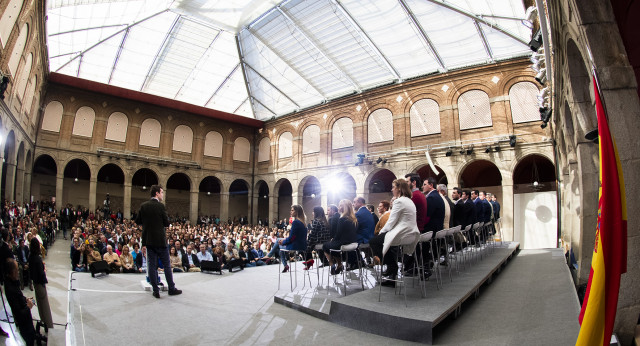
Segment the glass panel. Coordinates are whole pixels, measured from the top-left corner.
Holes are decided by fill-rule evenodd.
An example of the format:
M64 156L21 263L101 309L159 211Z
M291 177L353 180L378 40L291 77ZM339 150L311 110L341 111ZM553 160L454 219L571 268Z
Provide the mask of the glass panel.
M393 123L392 114L390 110L386 109L378 109L373 112L368 118L368 143L374 143L393 140Z
M437 102L431 99L422 99L417 101L411 106L410 111L411 137L439 133L441 132L440 123L440 117L439 106Z
M509 95L512 117L514 123L520 123L532 121L540 121L539 103L538 105L537 95L539 92L538 88L532 82L520 82L515 84L510 88Z
M483 127L492 125L492 122L490 106L488 95L483 91L479 90L471 90L464 93L459 97L458 102L460 129L462 130Z

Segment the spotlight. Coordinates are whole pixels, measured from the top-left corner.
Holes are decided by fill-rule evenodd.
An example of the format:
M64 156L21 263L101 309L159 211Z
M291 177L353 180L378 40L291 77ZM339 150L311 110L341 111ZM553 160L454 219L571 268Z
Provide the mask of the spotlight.
M585 134L585 139L589 141L591 141L595 143L598 143L598 138L599 136L598 129L595 129Z
M380 156L376 161L376 164L380 164L383 160Z
M494 148L495 153L496 152L500 152L501 151L501 147L497 146L495 147Z
M537 7L533 6L530 6L530 7L526 9L525 16L526 20L530 22L532 22L536 19L538 10L537 11Z
M543 43L542 39L542 35L541 30L538 30L533 36L529 44L530 49L535 52L536 51L541 47Z
M550 119L552 114L552 109L547 107L541 107L543 108L539 108L540 116L541 120L546 123L549 122Z
M76 177L74 180L75 183L76 181L76 183L80 180Z
M547 79L546 74L546 68L541 68L538 73L535 77L535 80L541 84L542 85L544 85L545 84Z
M546 128L548 123L547 122L543 122L540 126L542 129Z
M208 190L207 195L210 196L211 194L210 190L209 192Z
M381 163L386 164L387 163L387 159L386 158L382 160L384 161Z
M490 153L492 150L491 146L489 146L485 149L485 153Z
M452 152L452 148L448 148L448 149L445 154L446 157L448 157L452 156L453 150Z
M369 165L373 165L374 161L373 163L373 160L369 160L368 163Z
M469 155L473 154L474 150L474 146L472 144L471 146L467 148L466 153L468 155Z
M364 162L365 154L358 154L357 157L357 161L355 165L357 166L360 165L364 164Z
M460 154L463 155L464 155L466 151L463 146L460 151Z
M509 138L509 143L511 147L515 147L516 146L516 142L517 138L515 135L510 135Z

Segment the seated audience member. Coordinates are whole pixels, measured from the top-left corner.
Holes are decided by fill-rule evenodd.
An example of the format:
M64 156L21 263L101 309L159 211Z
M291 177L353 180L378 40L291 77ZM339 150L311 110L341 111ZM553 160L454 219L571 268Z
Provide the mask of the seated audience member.
M137 242L132 245L133 251L132 250L131 254L134 260L134 263L137 263L137 256L140 255L140 247L138 243Z
M334 275L341 273L343 269L343 265L339 256L334 257L329 250L338 250L343 245L353 243L357 241L357 234L356 229L357 220L350 200L344 199L339 202L338 210L340 214L335 237L331 240L323 244L323 250L328 261L331 266L331 274Z
M286 239L282 239L278 241L279 245L287 250L306 250L307 246L307 229L305 225L305 217L303 209L300 205L293 205L290 211L290 215L293 220L291 224L291 229L289 235ZM284 266L283 273L288 271L289 267L287 263L287 258L290 255L283 251L280 251L280 258Z
M186 255L182 257L182 264L186 271L191 272L200 272L200 262L197 255L192 253L193 249L191 244L190 243L187 247Z
M232 242L228 242L227 249L224 253L224 264L223 269L227 269L230 273L234 267L240 267L242 271L244 268L244 261L240 258L238 250Z
M416 222L416 209L415 205L411 199L412 193L408 183L403 179L395 179L392 184L392 193L395 198L388 220L377 236L372 239L370 243L371 248L374 254L374 264L380 264L380 257L384 257L384 262L387 266L387 272L382 274L394 279L397 277L398 265L394 251L388 254L392 243L396 242L405 243L408 241L413 241L413 246L405 246L404 253L413 253L420 235ZM385 281L382 285L395 287L395 281Z
M146 247L142 247L140 253L137 255L136 260L136 266L138 273L146 273L147 269L147 264Z
M21 289L28 285L33 292L33 286L30 280L29 273L28 259L29 257L29 248L25 244L24 238L19 240L19 246L15 250L15 257L17 261L19 266L21 285Z
M104 261L106 261L109 267L111 273L118 273L120 272L121 264L119 258L117 254L113 252L113 249L111 245L107 245L107 251L103 256Z
M15 323L26 345L34 345L36 333L33 323L32 315L30 310L34 305L35 302L33 298L25 298L20 289L20 286L17 261L11 259L7 259L7 262L2 264L5 268L4 272L6 273L5 290L5 294L13 315Z
M87 264L90 265L94 262L101 261L103 260L101 255L99 251L95 248L93 241L94 240L90 240L88 247L86 250L87 252Z
M122 253L119 258L120 258L120 262L122 267L122 272L125 273L134 273L136 272L135 265L132 254L129 252L129 248L127 244L122 247Z
M200 250L197 255L198 259L199 262L206 261L213 261L213 258L211 254L207 251L206 246L205 244L200 244L199 248Z
M260 259L264 256L264 252L263 251L260 243L256 242L253 244L255 253L258 259Z
M72 270L78 272L86 272L87 270L87 266L88 258L85 244L81 244L78 249L74 252L72 262Z
M365 244L369 242L369 239L373 237L374 233L375 225L374 221L373 216L366 206L364 197L356 197L353 202L353 204L357 221L356 225L357 229L357 242L361 244Z
M313 208L312 215L313 219L311 223L311 228L308 236L307 245L306 258L304 271L313 266L314 262L312 254L317 244L322 244L330 240L330 230L323 207L318 206Z
M169 254L171 266L173 272L184 272L184 270L181 257L178 256L175 246L171 246L170 249L170 254Z
M213 257L215 262L219 263L221 266L224 262L224 247L223 243L219 242L218 245L213 248L212 257Z
M376 226L379 221L379 218L377 214L375 212L376 207L372 204L367 204L366 206L367 208L371 213L373 217L374 222L374 226L375 224Z
M386 200L382 200L384 201L379 202L378 207L377 209L380 216L375 228L374 233L376 235L378 235L381 229L383 228L387 221L390 213L390 202Z
M257 253L257 252L249 247L249 245L244 245L244 246L241 252L240 250L240 255L243 260L246 267L250 267L261 266L265 264L265 263L258 258Z

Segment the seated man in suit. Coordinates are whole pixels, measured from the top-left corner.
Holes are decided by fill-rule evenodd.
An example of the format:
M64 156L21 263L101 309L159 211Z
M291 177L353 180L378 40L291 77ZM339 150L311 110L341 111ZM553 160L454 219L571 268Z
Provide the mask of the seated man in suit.
M374 221L373 215L366 205L365 199L359 195L353 201L354 210L357 221L357 242L360 244L368 244L370 239L374 236L376 223ZM347 270L351 270L353 268L357 268L356 258L352 253L348 253L348 264Z
M193 249L192 244L188 244L190 245L187 245L187 250L186 254L182 257L182 260L183 266L187 272L200 272L200 262L198 258L199 257L192 253Z

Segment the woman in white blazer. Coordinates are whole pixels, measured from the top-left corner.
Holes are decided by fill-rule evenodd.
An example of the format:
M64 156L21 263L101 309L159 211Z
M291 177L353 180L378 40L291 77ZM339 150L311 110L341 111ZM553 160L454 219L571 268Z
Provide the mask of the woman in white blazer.
M384 262L387 266L387 271L383 274L392 278L397 277L398 265L396 261L396 255L394 250L389 251L390 247L404 244L404 254L409 254L413 253L418 242L420 234L416 222L416 208L411 199L412 193L408 183L403 179L395 179L392 184L392 191L394 199L389 217L384 227L380 230L379 234L370 240L370 246L374 255L374 263L380 264L380 258L384 258ZM394 285L394 282L385 281L384 284Z

